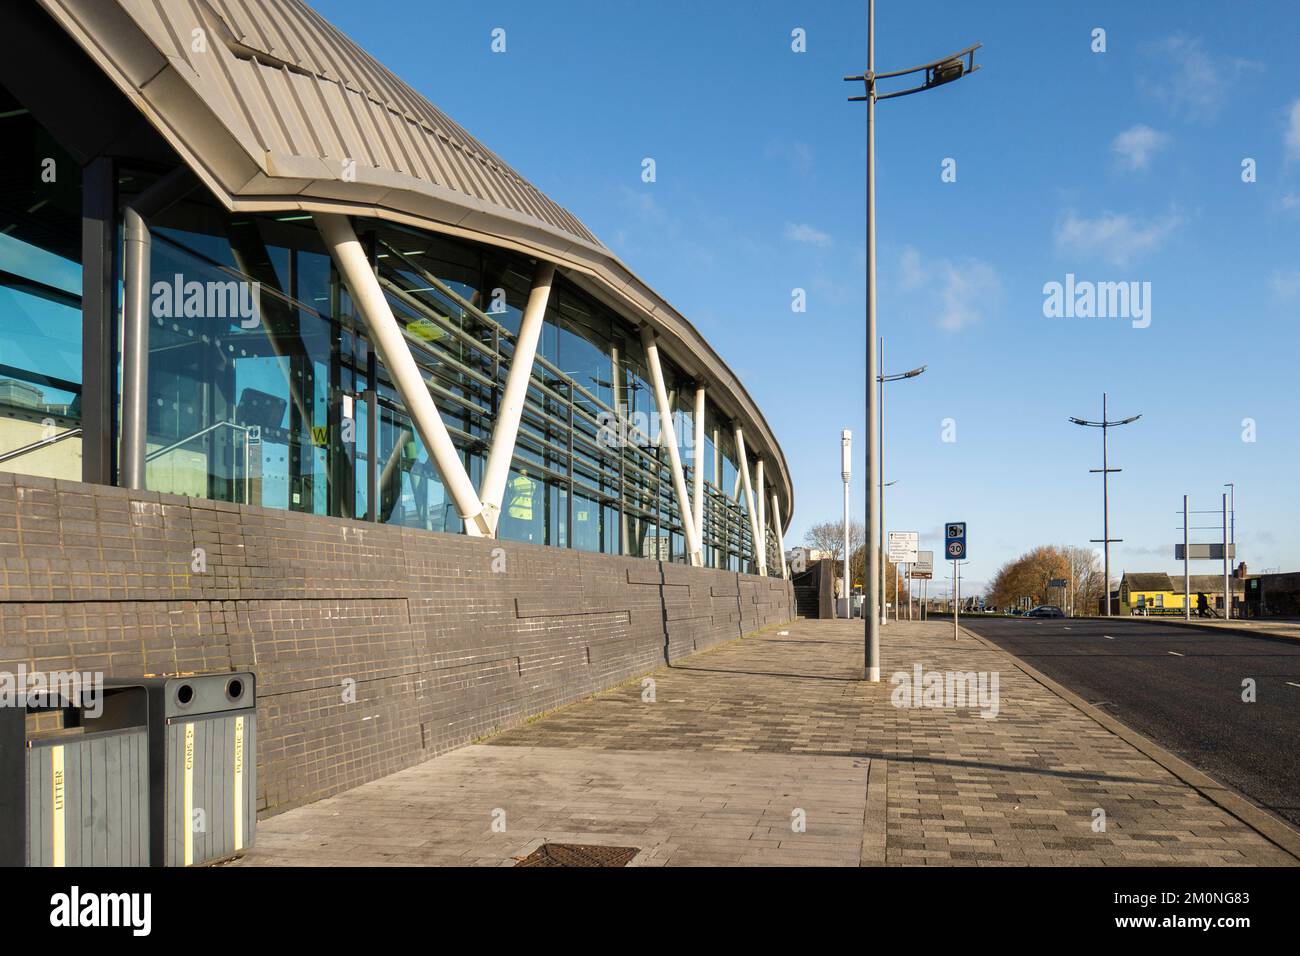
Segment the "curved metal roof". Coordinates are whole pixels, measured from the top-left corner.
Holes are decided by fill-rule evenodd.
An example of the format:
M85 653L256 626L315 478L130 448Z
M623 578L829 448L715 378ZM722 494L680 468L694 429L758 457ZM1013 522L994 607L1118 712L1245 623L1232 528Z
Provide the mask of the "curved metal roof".
M785 459L766 421L738 379L691 324L628 269L572 213L553 201L300 0L39 0L48 11L134 103L229 209L252 211L327 211L373 216L464 237L549 259L570 270L571 277L629 317L654 326L677 366L709 385L711 400L745 426L750 447L778 468L787 527L793 511L793 492Z

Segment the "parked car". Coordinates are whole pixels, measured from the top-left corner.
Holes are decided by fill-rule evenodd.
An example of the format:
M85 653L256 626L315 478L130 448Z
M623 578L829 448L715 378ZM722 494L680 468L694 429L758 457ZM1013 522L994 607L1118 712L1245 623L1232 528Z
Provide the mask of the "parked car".
M1025 613L1027 617L1044 618L1064 618L1065 614L1060 607L1051 605L1040 605Z

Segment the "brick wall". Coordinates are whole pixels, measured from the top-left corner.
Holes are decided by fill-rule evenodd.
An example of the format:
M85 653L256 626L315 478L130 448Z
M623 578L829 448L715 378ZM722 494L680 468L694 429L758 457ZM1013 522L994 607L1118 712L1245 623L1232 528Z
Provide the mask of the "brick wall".
M259 810L266 816L373 779L647 671L682 656L792 618L793 593L787 581L650 561L442 534L72 482L0 474L0 669L101 671L112 675L246 669L257 673L259 702ZM194 548L205 550L206 572L192 571ZM355 702L345 701L344 688L355 688Z

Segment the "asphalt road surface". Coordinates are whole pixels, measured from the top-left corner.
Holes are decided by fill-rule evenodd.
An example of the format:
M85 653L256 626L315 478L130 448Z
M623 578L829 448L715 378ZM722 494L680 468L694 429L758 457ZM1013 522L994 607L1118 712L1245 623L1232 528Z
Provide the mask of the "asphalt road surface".
M1065 619L983 619L974 614L961 622L965 627L996 644L1148 738L1297 826L1300 822L1300 641L1202 629L1148 621ZM1243 681L1248 677L1255 681L1256 703L1243 703Z

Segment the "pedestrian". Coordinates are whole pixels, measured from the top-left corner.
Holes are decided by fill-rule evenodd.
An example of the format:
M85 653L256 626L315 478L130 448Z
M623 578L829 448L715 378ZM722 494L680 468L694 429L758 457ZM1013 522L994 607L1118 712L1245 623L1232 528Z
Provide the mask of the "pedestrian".
M1206 594L1202 592L1198 592L1197 599L1197 603L1198 617L1208 617L1208 602Z

